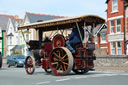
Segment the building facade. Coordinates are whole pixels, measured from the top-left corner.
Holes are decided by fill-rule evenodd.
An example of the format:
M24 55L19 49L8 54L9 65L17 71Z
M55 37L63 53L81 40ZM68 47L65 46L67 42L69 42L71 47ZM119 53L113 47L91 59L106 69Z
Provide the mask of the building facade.
M15 16L10 15L0 14L0 38L1 36L0 41L0 45L2 56L5 57L6 55L7 50L7 46L6 43L7 45L6 38L6 32L9 18L14 18Z
M128 49L126 49L127 45L126 42L128 39L127 35L128 37L128 7L127 3L128 5L128 0L108 0L106 1L107 5L107 36L108 40L107 38L108 48L108 54L111 55L124 55L128 53Z
M7 55L15 54L16 52L16 50L20 50L18 49L17 48L18 44L19 46L20 41L19 40L20 38L17 27L18 27L19 24L22 23L23 20L18 18L19 17L15 17L13 18L9 18L7 28L7 33L6 37L7 41ZM19 53L17 51L18 54L22 54L19 52Z

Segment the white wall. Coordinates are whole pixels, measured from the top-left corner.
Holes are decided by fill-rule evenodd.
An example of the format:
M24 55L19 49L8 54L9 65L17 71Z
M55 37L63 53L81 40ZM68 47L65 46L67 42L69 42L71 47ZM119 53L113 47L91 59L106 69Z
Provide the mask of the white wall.
M14 25L16 25L16 26L13 26L12 20L10 18L8 22L8 26L7 26L7 35L9 35L11 32L13 36L9 36L7 37L7 55L11 55L11 49L16 45L18 44L18 40L19 40L17 37L18 37L17 27L16 26L19 26L17 25L18 24L17 22ZM11 37L11 40L10 40L10 37ZM10 43L11 41L12 43ZM16 28L15 27L16 27ZM16 30L15 29L16 29ZM17 40L18 39L18 40Z

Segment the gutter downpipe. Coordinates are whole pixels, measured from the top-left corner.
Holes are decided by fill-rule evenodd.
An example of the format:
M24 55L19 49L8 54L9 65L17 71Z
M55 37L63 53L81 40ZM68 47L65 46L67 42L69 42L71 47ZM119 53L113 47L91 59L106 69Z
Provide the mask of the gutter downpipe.
M125 28L125 24L126 26L125 22L125 18L126 20L125 15L125 7L126 9L125 4L125 0L123 2L124 8L123 13L124 19L123 20L124 24L123 28L124 26L124 55L126 55L126 33L125 30L126 32Z

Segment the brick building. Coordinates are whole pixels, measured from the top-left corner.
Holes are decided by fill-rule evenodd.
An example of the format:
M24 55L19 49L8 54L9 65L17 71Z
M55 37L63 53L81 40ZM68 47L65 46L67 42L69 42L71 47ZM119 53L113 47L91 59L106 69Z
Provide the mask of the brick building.
M107 7L107 36L108 50L108 54L111 55L123 55L128 54L128 44L127 46L126 42L128 39L128 0L108 0L106 1Z

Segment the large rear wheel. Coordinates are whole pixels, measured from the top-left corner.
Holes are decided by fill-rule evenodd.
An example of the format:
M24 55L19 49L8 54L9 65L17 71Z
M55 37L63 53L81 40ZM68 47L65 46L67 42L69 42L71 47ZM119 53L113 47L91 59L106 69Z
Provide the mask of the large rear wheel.
M73 58L72 54L67 48L63 47L59 48L55 48L52 52L50 58L50 66L52 71L54 75L59 76L66 75L67 74L72 70L73 66Z
M32 75L34 73L35 69L35 60L32 56L28 56L25 61L25 69L27 73L27 74Z

